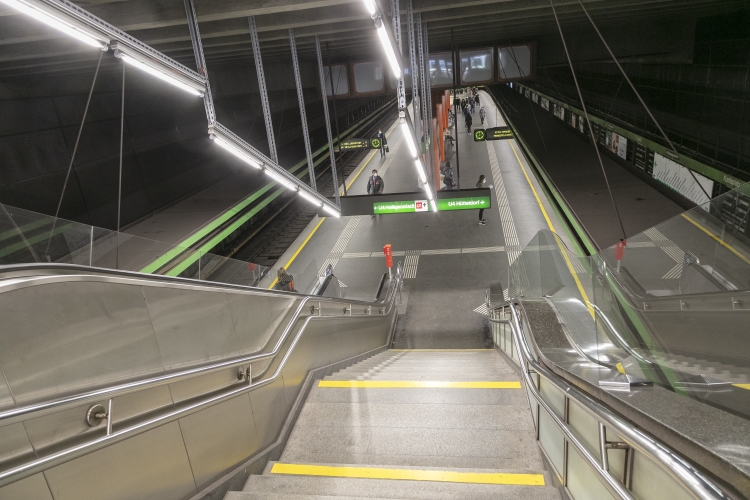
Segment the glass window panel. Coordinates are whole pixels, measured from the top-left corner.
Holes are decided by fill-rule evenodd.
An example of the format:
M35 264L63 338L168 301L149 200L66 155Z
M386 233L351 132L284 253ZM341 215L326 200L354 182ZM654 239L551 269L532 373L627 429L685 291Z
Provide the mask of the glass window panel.
M369 93L385 91L384 84L383 64L379 62L365 62L363 63L357 63L353 64L354 80L355 91L358 93Z

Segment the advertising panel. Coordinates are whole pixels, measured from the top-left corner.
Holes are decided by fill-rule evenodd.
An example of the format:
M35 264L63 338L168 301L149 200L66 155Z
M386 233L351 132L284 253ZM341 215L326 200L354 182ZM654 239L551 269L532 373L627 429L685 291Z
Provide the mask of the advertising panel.
M702 204L709 201L701 187L710 195L712 194L714 185L713 181L697 173L692 173L698 181L697 183L687 168L655 152L653 166L653 177L662 182L697 204Z
M541 107L549 112L550 104L549 100L543 97L541 99Z
M554 109L553 114L560 119L564 121L565 115L565 108L557 104L554 104Z
M488 48L484 49L460 50L459 52L461 63L461 84L467 84L490 83L495 80L493 62L493 48Z
M605 137L605 145L611 152L616 154L622 158L627 160L627 139L612 131L607 130Z
M331 75L333 80L336 93L336 96L345 96L350 94L348 79L347 65L332 65L330 71L328 66L323 67L324 71L326 90L326 96L332 96L331 83Z
M356 94L369 94L383 92L385 91L385 85L383 65L378 61L373 62L352 63L354 79L354 89Z
M585 134L585 119L581 116L579 116L578 119L578 129L580 133Z
M574 127L572 128L577 128L577 118L578 118L576 114L571 112L569 118L568 122L570 126Z
M537 93L532 92L531 94L531 98L533 102L538 104L539 96Z

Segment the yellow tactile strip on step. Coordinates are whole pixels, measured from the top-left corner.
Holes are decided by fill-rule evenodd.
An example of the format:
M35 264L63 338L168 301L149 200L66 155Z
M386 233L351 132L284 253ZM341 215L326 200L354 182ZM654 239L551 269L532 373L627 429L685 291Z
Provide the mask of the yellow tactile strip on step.
M370 479L381 479L465 483L507 485L545 486L543 474L521 473L485 473L457 472L441 470L393 469L381 468L336 466L328 466L297 464L275 463L270 472L274 474L300 475Z
M317 387L328 388L444 388L467 389L521 389L521 383L516 381L466 381L462 382L444 381L392 381L370 380L321 380Z

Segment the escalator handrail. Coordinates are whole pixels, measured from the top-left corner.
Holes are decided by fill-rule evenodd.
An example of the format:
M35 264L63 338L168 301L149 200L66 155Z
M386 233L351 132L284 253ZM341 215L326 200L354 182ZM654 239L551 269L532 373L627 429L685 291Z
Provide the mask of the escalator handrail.
M0 487L4 486L51 468L55 466L81 456L122 441L136 433L141 433L230 399L274 382L281 374L283 369L310 321L321 320L350 320L357 317L345 314L334 316L306 316L301 327L294 337L292 343L274 372L270 377L256 382L249 381L247 385L231 390L204 400L113 432L111 426L108 422L106 435L85 443L68 448L0 472ZM381 305L387 302L388 308L378 317L387 317L395 305L395 298L399 288L403 283L403 274L400 262L397 267L396 275L385 301L376 304ZM319 298L304 297L303 304L309 301L318 301ZM373 318L369 314L359 318ZM290 327L284 332L288 334ZM296 321L290 321L291 325Z
M509 325L512 333L516 350L527 390L547 413L554 422L611 494L623 500L633 500L634 496L609 470L607 453L605 428L610 429L619 436L630 446L657 463L696 498L703 500L730 500L728 496L703 474L677 454L652 438L627 421L550 370L535 359L525 337L521 332L519 317L515 305L522 306L519 299L514 299L498 306L487 304L491 322ZM531 376L532 372L545 379L571 398L599 422L599 440L601 459L597 459L584 445L569 425L560 418L544 399ZM496 309L508 306L513 320L492 318Z
M383 317L388 315L393 307L396 294L402 283L401 262L397 268L396 278L383 301L369 303L365 302L314 296L304 296L274 347L270 352L245 356L177 372L139 380L83 393L15 408L0 412L0 426L5 426L23 419L31 414L44 415L68 407L112 398L138 391L165 385L229 368L272 358L276 356L310 301L318 304L317 310L320 311L320 302L334 302L350 304L364 304L369 306L387 306L378 315ZM298 294L262 290L260 294L265 295L269 293L291 295L299 298ZM137 276L139 280L151 281L150 276L132 272ZM73 274L68 276L77 278L86 277L91 278L91 275L77 275ZM177 278L183 285L185 281L196 281ZM348 318L367 317L373 316L344 316ZM332 318L338 316L316 316L324 318ZM4 284L0 280L0 294ZM201 287L207 286L201 283Z

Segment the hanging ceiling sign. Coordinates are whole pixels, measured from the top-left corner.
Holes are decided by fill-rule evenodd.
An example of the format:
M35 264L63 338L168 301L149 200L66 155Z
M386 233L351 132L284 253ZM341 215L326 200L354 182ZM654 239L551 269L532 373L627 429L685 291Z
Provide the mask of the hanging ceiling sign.
M394 214L409 213L433 213L433 204L437 203L437 212L465 210L489 209L492 205L492 196L490 188L474 188L470 189L439 191L436 194L436 202L431 202L425 199L425 191L375 195L341 196L341 216ZM319 216L327 216L321 211Z
M344 151L366 149L370 149L371 140L367 139L354 138L341 141L341 146L336 150Z
M513 133L510 127L504 126L506 127L498 127L483 129L476 129L474 132L474 142L494 140L505 140L513 138Z

